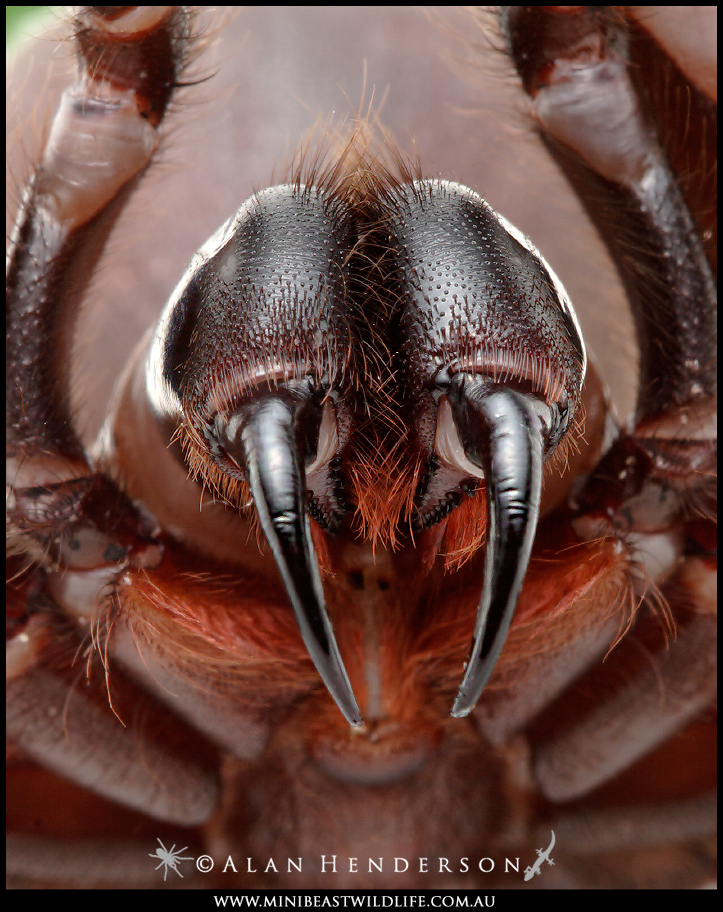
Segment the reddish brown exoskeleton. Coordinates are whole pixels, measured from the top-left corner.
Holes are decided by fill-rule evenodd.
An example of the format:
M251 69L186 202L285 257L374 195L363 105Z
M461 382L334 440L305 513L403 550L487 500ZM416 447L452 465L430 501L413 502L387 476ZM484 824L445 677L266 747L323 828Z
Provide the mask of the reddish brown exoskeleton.
M363 123L330 137L270 189L258 190L198 251L148 337L130 359L96 444L81 440L70 400L76 318L106 240L158 147L158 130L174 93L185 84L201 27L184 8L86 8L73 23L82 76L65 96L15 222L8 267L9 604L8 725L12 754L11 874L20 883L161 884L149 855L158 843L237 860L235 879L217 872L195 883L234 886L522 886L522 871L555 832L553 876L560 885L692 885L711 877L712 775L708 764L715 679L713 574L715 289L706 252L705 157L690 159L656 138L653 115L668 107L638 80L642 40L619 11L510 8L501 27L544 138L612 252L632 310L640 349L640 390L629 426L615 428L566 291L530 241L466 186L406 163L380 130ZM689 123L710 124L709 103L688 86ZM522 859L517 878L504 871L504 858ZM161 226L143 240L163 247ZM682 77L668 65L668 87Z

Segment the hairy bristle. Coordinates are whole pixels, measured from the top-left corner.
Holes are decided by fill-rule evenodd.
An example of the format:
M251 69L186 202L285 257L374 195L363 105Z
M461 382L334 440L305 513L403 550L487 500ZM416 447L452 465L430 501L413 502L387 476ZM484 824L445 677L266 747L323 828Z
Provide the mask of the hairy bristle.
M380 450L376 453L361 454L362 458L356 460L351 464L350 477L350 492L356 506L353 527L360 537L377 545L395 548L400 534L408 527L414 504L414 497L422 470L421 460L410 461L405 440L401 439L387 451Z
M371 111L350 126L319 123L298 148L284 177L301 198L317 194L340 224L351 224L356 243L347 255L351 284L346 338L297 338L303 330L279 331L278 342L253 357L219 357L184 396L185 419L179 434L191 475L221 499L245 512L262 538L247 482L224 473L210 457L204 431L215 415L227 417L262 380L271 387L306 376L320 378L339 393L352 414L352 437L343 454L344 499L352 506L351 531L376 546L395 547L411 530L415 501L427 459L414 440L399 395L394 353L389 348L390 328L397 318L399 293L388 279L394 253L385 246L387 223L394 218L405 195L430 193L417 161L405 157ZM551 404L569 393L569 378L556 355L480 340L480 333L470 333L461 310L450 327L438 356L453 370L485 372L496 384L522 380ZM481 548L485 535L485 496L483 491L454 510L446 525L442 551L447 570L456 570ZM580 415L553 459L564 474L568 450L582 423ZM319 546L319 560L326 566L325 550ZM495 293L515 295L512 285L509 290Z
M486 539L487 516L486 509L486 489L480 489L475 496L462 502L449 516L441 551L445 564L445 570L452 572L456 571L484 546Z

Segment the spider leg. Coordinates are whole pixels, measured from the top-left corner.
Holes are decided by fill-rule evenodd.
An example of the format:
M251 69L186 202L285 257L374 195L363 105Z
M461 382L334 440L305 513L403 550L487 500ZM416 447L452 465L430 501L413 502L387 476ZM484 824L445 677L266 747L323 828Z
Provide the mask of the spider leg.
M676 610L676 635L671 643L656 616L645 616L603 663L577 683L576 689L561 697L536 724L537 732L533 754L534 775L544 794L553 801L563 801L585 794L610 779L677 731L683 724L703 711L714 700L716 684L716 625L714 616L700 611L699 604L693 611Z
M595 888L608 888L612 885L624 883L640 888L680 887L682 883L692 886L710 882L711 871L715 869L715 836L717 820L716 792L711 792L679 800L610 807L581 808L575 805L553 817L537 830L532 839L544 839L550 827L554 828L560 847L555 853L555 861L569 884Z
M638 612L632 631L601 665L549 709L538 727L532 763L542 792L557 802L588 793L683 727L714 701L715 692L715 596L711 594L712 557L707 546L710 536L706 517L715 493L716 287L696 222L633 82L629 60L630 32L622 13L611 8L569 8L515 7L502 14L511 54L528 92L543 140L582 200L617 265L633 311L640 354L640 387L632 427L619 436L577 498L573 525L581 539L616 538L627 551L633 596L654 609L656 591L672 615L675 636L668 638L653 610Z
M34 550L74 566L109 564L149 548L149 527L112 483L96 474L90 465L74 423L70 401L70 369L75 326L82 300L111 229L158 146L158 127L178 80L188 50L189 16L163 8L143 12L87 8L74 19L74 37L79 53L80 80L64 94L41 161L27 187L11 240L7 269L7 412L9 471L12 486L9 514L20 549ZM157 558L155 546L147 559Z
M624 810L599 809L561 813L548 824L553 827L562 845L573 847L576 854L593 854L605 851L637 848L693 839L703 833L714 834L716 830L716 793L712 792L686 799L661 805L632 806ZM540 839L544 837L549 828L547 823L538 830Z
M22 671L17 656L13 675L7 684L6 724L8 739L20 755L111 800L115 800L158 819L192 826L208 818L218 800L219 786L215 771L215 753L187 726L142 693L115 669L108 695L102 681L87 680L84 668L73 667L74 632L62 629L61 622L42 613L32 614L32 632L26 642L27 660Z
M82 646L81 635L60 620L65 604L54 599L53 588L84 591L87 611L72 605L86 629L102 588L115 585L126 568L154 566L162 556L153 521L141 513L111 480L92 467L76 428L70 404L70 368L75 324L86 289L112 227L158 146L158 129L189 53L190 15L177 8L86 8L74 19L74 37L79 53L79 81L65 93L40 163L27 188L12 240L7 266L7 412L10 491L9 514L18 570L10 583L8 731L14 749L63 776L159 818L194 823L209 816L219 794L211 757L201 758L197 737L115 672L108 696L102 680L87 682L77 656Z
M39 885L66 887L70 884L82 883L86 888L127 889L130 883L137 888L159 887L156 873L163 863L154 868L146 859L151 840L146 844L129 840L79 839L58 839L40 838L25 834L8 833L6 863L9 874L9 886L23 888L29 885L37 889Z

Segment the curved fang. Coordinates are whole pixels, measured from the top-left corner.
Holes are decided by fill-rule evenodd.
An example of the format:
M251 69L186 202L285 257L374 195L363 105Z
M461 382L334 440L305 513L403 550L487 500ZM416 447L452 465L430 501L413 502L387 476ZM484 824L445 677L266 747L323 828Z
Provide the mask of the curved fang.
M474 707L491 674L505 643L515 610L518 596L526 573L539 515L545 426L541 415L548 408L537 399L513 390L491 386L481 379L467 377L463 384L451 384L449 398L468 459L483 469L487 485L488 526L483 589L478 610L472 649L452 712L453 717L465 717Z
M325 685L350 725L357 726L363 723L334 635L326 610L316 556L313 547L306 508L305 468L296 441L294 407L277 397L269 396L257 400L244 408L241 423L233 441L225 444L245 468L260 522L280 572L307 650Z

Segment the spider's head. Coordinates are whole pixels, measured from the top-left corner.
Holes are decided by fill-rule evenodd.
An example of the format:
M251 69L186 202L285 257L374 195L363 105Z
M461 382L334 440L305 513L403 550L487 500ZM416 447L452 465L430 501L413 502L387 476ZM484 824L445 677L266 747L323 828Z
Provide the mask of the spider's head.
M332 534L352 507L376 536L399 525L424 530L453 514L464 493L479 494L475 517L487 540L485 577L472 655L453 714L462 716L473 707L504 643L528 563L540 507L542 466L564 437L578 407L585 371L585 351L573 310L560 283L531 244L472 191L449 182L413 180L369 181L365 197L297 183L273 188L255 195L197 254L163 314L151 346L147 366L148 397L157 416L179 432L191 471L235 507L253 511L272 551L312 659L348 721L357 725L361 718L327 616L309 515ZM479 547L480 536L470 535L467 550Z

